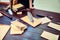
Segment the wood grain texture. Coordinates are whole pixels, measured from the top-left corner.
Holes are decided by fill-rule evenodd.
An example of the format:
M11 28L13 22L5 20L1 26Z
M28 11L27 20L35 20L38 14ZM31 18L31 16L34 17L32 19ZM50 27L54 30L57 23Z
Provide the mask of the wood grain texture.
M4 37L7 33L10 27L9 25L0 24L0 40L3 40Z
M43 31L42 35L41 36L49 40L58 40L59 35L56 35L46 31Z
M48 25L50 27L60 31L60 25L50 22Z
M17 21L13 21L11 25L11 30L10 34L22 34L27 27L27 26L22 23L20 23L20 22L16 20Z
M28 16L24 16L26 17L22 17L21 19L32 26L35 27L40 24L41 24L41 23L40 19L35 18L33 17L34 22L32 22L30 21Z

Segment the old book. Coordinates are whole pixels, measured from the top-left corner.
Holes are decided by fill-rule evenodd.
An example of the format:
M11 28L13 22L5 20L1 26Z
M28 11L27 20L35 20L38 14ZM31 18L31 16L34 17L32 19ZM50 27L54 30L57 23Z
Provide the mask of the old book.
M48 25L50 27L60 31L60 25L50 22Z
M49 40L58 40L59 36L60 35L56 35L52 33L46 31L42 31L44 32L41 34L41 37L45 38Z
M35 27L40 24L41 24L41 23L40 19L35 18L33 17L34 22L31 22L28 16L24 16L26 17L22 17L21 20L25 21L25 22L34 27Z
M17 21L13 21L11 24L11 29L10 34L22 34L27 27L27 26L20 22L16 20Z
M4 40L3 39L7 33L10 28L10 26L8 25L0 24L0 40Z

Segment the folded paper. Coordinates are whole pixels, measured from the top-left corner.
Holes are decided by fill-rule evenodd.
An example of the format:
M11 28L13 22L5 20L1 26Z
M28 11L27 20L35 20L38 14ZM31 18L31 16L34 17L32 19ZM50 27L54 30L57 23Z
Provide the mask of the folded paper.
M13 21L11 24L11 29L10 34L22 34L27 27L27 26L20 22L16 20L17 21Z

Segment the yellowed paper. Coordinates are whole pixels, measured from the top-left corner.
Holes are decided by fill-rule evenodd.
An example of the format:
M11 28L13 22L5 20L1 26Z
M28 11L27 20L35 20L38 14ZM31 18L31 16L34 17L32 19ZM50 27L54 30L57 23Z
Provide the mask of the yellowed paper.
M48 25L50 27L60 31L60 25L50 22Z
M3 40L4 37L7 33L10 28L10 26L8 25L0 24L0 40Z
M11 25L11 30L10 34L22 34L27 27L27 26L22 23L20 23L20 22L16 20L17 21L13 21Z
M32 22L30 21L28 16L23 17L21 19L27 23L33 26L34 27L35 27L40 24L41 24L41 23L40 19L35 18L33 17L34 22Z
M58 40L59 36L60 35L56 35L52 33L45 31L44 30L41 36L42 36L42 37L47 39L50 40Z
M22 14L22 12L17 12L17 14Z
M17 5L13 5L13 9L15 9L23 7L23 5L21 4L15 4Z
M45 17L40 19L42 22L41 24L45 24L46 23L51 22L51 20L49 18Z

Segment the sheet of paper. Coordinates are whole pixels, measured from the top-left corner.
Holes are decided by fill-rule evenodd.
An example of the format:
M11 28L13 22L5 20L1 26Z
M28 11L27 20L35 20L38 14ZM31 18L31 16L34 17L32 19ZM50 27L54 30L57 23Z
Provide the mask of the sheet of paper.
M56 35L46 31L42 31L44 32L41 34L42 37L47 39L50 40L58 40L59 36L60 35Z
M17 14L22 14L22 12L17 12Z
M4 40L3 39L7 33L10 28L10 26L8 25L0 24L0 40Z
M40 19L35 18L33 17L34 22L32 22L30 21L28 16L24 16L26 17L22 17L21 20L22 20L34 27L35 27L40 24L41 24L41 23Z
M21 4L15 4L17 5L13 5L13 9L15 9L23 7L23 5Z
M27 27L27 26L22 23L20 23L20 22L16 20L17 21L13 21L11 25L11 30L10 34L22 34Z
M44 24L50 22L52 21L48 18L46 17L45 17L40 19L42 23L40 24Z
M48 25L50 27L60 31L60 25L50 22Z

